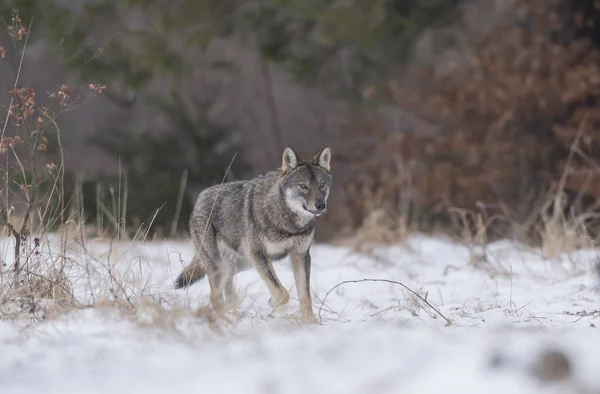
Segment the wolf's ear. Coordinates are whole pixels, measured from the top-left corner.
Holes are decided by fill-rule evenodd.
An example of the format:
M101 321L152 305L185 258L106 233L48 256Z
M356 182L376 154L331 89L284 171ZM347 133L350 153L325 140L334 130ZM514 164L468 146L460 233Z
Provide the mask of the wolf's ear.
M297 154L292 148L288 146L284 150L282 158L282 170L284 174L295 169L298 165L299 160Z
M313 157L313 165L317 165L322 168L328 172L330 172L331 151L329 147L326 147L323 149Z

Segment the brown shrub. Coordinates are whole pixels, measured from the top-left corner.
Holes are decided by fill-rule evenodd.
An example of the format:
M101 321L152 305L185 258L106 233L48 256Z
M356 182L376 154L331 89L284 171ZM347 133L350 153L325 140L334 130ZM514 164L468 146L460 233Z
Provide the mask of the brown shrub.
M485 212L488 218L498 214L504 218L491 228L500 236L506 236L515 223L528 226L525 233L535 236L536 220L542 217L542 202L557 191L564 191L568 197L567 209L573 214L588 209L600 195L599 169L600 149L600 52L590 29L600 22L598 10L584 15L564 0L517 0L514 14L491 29L485 36L467 35L471 55L465 65L440 74L441 67L402 69L403 85L396 79L376 88L368 87L369 95L394 101L400 108L415 110L428 126L406 132L394 132L382 121L372 116L356 113L353 123L360 126L343 130L345 143L340 149L351 154L338 154L341 166L351 166L353 174L345 183L346 200L356 228L373 209L382 208L392 216L415 220L422 229L432 229L436 222L447 227L451 222L449 207Z

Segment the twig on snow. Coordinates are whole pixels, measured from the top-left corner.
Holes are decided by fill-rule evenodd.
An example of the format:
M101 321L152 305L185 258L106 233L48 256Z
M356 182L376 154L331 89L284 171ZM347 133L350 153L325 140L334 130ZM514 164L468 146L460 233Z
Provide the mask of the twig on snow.
M330 293L337 288L343 285L351 283L374 282L382 282L394 284L402 286L405 289L425 303L429 307L445 320L448 326L452 324L452 321L446 317L436 308L432 305L425 299L418 294L407 286L400 282L391 280L383 279L372 279L364 278L366 279L344 281L336 285L327 292L321 303L319 310L319 320L321 320L321 311L326 300Z
M588 312L584 310L583 311L575 312L562 312L566 315L580 317L571 323L575 323L579 321L585 317L594 317L598 315L600 315L600 310L596 310L589 312Z

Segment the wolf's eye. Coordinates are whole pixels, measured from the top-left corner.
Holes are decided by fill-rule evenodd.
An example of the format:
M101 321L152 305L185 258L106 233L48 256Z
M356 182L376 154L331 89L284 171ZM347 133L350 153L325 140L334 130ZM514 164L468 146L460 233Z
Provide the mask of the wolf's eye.
M304 184L299 184L299 187L303 189L308 189L308 186Z
M322 183L320 183L319 187L322 188L326 185L325 184L323 181Z

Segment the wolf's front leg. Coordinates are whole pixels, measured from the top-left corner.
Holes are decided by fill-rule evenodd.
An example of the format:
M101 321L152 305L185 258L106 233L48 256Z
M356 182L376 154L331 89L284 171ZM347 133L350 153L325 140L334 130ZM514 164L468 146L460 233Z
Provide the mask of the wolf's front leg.
M258 252L253 252L250 257L256 269L265 283L266 283L271 295L271 300L269 301L269 305L274 308L280 307L288 303L289 299L289 295L287 291L283 286L276 275L271 262L264 253Z
M312 323L318 323L319 321L313 313L310 289L311 259L309 249L303 253L294 252L291 255L292 268L299 299L300 309L300 314L303 320Z

